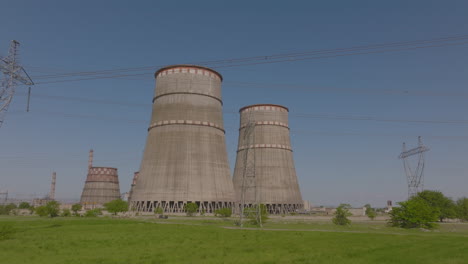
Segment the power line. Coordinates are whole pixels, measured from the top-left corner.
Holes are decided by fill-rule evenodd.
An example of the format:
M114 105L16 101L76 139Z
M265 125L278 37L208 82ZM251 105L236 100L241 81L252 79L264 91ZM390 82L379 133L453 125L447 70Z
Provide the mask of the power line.
M212 67L216 69L220 68L235 67L252 65L287 62L302 60L307 60L346 56L389 52L418 49L458 45L468 44L468 42L453 42L468 39L468 35L456 36L441 38L414 41L398 42L353 47L349 48L329 49L301 52L261 56L233 59L228 59L213 61L198 62L193 63ZM66 81L72 81L91 80L103 78L120 78L122 77L148 75L153 73L151 72L127 74L108 75L110 74L154 69L156 67L163 67L161 66L147 66L143 67L127 68L96 71L90 71L74 72L37 76L34 78L39 79L64 78L83 76L96 76L92 78L71 79ZM396 49L381 49L389 47L405 47ZM404 46L414 46L416 45L424 45L426 46L406 47ZM426 45L432 43L442 43L435 45ZM41 84L50 83L56 83L54 82L44 82ZM316 56L324 54L326 56Z

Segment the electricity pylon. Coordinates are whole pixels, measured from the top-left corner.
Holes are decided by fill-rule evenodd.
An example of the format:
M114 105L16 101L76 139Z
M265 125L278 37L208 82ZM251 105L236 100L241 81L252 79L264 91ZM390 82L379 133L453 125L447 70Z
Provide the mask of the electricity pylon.
M398 157L403 160L404 169L407 177L408 191L408 198L415 196L419 192L423 191L424 185L424 181L423 183L424 177L424 167L425 165L424 152L429 151L429 148L423 145L421 135L418 138L418 147L406 151L406 145L407 144L403 143L403 148L402 152ZM412 156L414 155L418 155L418 164L415 170L412 170L409 163L408 157Z
M244 145L245 147L243 159L243 173L241 189L240 206L240 218L239 223L242 228L243 226L243 219L245 212L246 207L248 208L249 214L253 214L256 220L260 227L262 227L261 211L261 207L259 199L259 193L255 173L255 128L256 122L252 120L250 115L249 119L244 129ZM252 193L250 192L253 191L253 195L255 200L253 204L246 204L246 192Z
M31 86L35 84L34 83L26 72L23 67L18 64L18 50L19 42L15 40L12 40L10 46L8 56L4 58L0 58L0 70L4 76L1 83L0 92L0 128L4 122L5 116L11 102L15 93L15 89L19 82L20 83ZM29 96L28 97L28 106L27 110L29 110ZM30 93L30 88L29 86L28 96Z

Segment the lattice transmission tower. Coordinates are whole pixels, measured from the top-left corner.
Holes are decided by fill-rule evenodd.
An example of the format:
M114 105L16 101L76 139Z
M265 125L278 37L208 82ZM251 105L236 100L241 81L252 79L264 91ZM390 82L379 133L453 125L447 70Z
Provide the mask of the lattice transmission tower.
M249 116L249 120L245 127L244 134L244 145L247 147L244 151L243 162L244 166L243 168L242 179L240 203L240 226L243 227L243 219L245 215L245 209L249 210L248 213L250 215L254 215L255 218L260 227L262 227L261 210L262 210L260 201L259 200L259 192L257 187L257 183L255 175L255 130L256 122L252 120L251 116ZM253 192L255 199L255 204L247 204L245 203L247 192Z
M406 145L407 144L403 143L403 149L399 157L403 162L405 173L407 178L408 190L408 198L415 196L419 192L423 191L424 187L424 168L425 164L424 153L430 150L429 148L423 145L421 135L418 138L418 147L406 151ZM414 170L411 168L409 158L410 156L414 156L418 154L418 163L416 169Z
M26 72L23 67L19 65L18 52L19 42L15 40L12 40L10 46L8 56L0 59L0 70L3 74L0 90L0 128L4 122L7 111L15 93L15 89L19 82L20 83L31 86L35 84L34 83ZM28 102L27 111L29 111L30 88L29 86L28 97Z

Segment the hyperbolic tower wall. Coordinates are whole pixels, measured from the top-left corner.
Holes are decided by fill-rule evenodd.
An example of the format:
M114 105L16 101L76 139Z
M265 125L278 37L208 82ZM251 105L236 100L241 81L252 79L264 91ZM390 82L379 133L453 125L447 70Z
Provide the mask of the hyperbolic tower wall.
M156 85L151 122L149 127L147 140L137 182L132 193L131 206L136 211L152 211L159 206L166 212L183 212L185 205L189 202L197 203L200 211L211 212L219 208L232 206L234 201L234 191L230 173L225 142L225 132L223 126L221 91L222 75L208 68L191 65L175 65L160 69L155 73Z
M91 150L89 155L88 172L87 178L83 190L81 197L80 202L85 209L101 207L106 203L120 198L120 190L119 186L118 173L116 168L104 167L92 167L93 154L93 150Z
M304 207L299 187L295 169L290 141L288 121L288 108L277 105L252 105L240 109L240 125L238 146L236 162L233 180L236 193L237 201L240 201L242 190L245 161L244 159L246 150L253 152L254 160L254 176L255 180L252 189L244 183L245 190L244 198L247 205L258 202L266 205L269 212L275 214L293 212ZM249 120L255 123L252 134L253 143L252 141L248 147L244 134ZM259 198L256 200L255 195Z

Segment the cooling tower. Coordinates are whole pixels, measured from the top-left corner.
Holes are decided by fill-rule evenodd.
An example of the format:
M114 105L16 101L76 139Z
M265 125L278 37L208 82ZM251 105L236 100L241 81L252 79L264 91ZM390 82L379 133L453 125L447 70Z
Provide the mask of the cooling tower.
M165 211L175 213L184 211L184 206L190 202L197 203L200 210L210 213L219 208L232 207L234 200L234 191L230 173L225 142L225 132L223 127L221 89L222 76L215 71L204 67L189 65L176 65L160 69L155 73L156 81L155 95L153 99L152 116L138 178L132 194L131 203L132 210L147 212L159 207Z
M85 209L89 209L98 207L102 207L106 203L113 200L120 199L120 192L117 168L101 167L93 167L92 164L93 151L91 149L88 167L88 173L84 188L82 193L80 202Z
M244 185L244 200L246 205L251 205L256 203L256 196L258 202L266 205L269 212L274 214L294 212L298 209L303 209L303 202L298 183L293 160L293 155L290 140L288 122L288 109L282 106L266 104L268 105L252 105L240 109L240 125L238 146L235 169L233 179L236 196L237 201L241 201L242 190ZM254 124L250 136L246 136L249 119ZM243 182L244 173L251 172L247 176ZM246 159L246 155L247 150L249 153ZM251 176L251 180L246 178Z
M131 201L132 194L134 190L135 185L139 175L139 172L134 172L134 174L130 190L128 200Z

